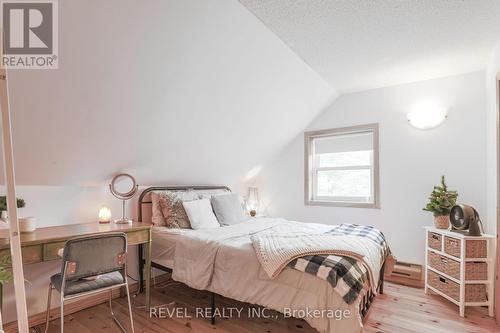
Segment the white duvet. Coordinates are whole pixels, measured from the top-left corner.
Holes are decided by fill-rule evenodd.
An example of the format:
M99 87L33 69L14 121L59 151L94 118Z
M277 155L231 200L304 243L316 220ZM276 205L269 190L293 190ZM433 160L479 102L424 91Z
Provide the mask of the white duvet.
M294 222L281 219L261 218L231 226L209 229L172 231L167 229L163 232L179 232L184 236L178 238L176 243L172 278L193 288L210 291L236 300L261 305L288 314L296 313L320 332L358 333L362 331L362 323L357 302L347 305L327 281L320 279L313 275L288 268L284 269L277 277L271 279L261 266L252 245L251 237L255 235L278 234L321 234L331 229L328 225ZM373 271L378 273L381 267L372 267ZM340 317L336 315L341 312L346 314Z

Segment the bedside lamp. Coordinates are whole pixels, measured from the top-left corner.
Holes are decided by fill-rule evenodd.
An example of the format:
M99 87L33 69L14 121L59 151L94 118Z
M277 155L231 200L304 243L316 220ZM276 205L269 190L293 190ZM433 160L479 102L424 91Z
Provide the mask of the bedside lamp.
M109 223L111 219L111 212L109 208L104 206L99 209L98 218L99 216L99 223L103 224L104 223Z
M257 187L249 187L248 190L247 201L246 203L248 212L252 217L256 216L257 212L259 208L260 200L259 196L258 189Z

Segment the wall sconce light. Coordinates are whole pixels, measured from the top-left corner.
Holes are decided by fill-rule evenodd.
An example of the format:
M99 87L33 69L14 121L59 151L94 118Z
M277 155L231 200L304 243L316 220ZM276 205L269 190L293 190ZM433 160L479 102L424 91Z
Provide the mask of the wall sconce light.
M109 223L111 220L111 212L109 208L104 206L99 209L98 218L99 216L99 223L103 224L104 223Z
M248 189L247 202L246 200L247 209L251 217L252 216L253 217L257 215L257 212L259 208L260 202L259 194L258 189L257 187L249 187Z
M434 104L428 103L424 103L414 106L407 114L407 118L410 124L415 128L424 130L429 129L435 128L441 124L446 120L447 116L447 110Z

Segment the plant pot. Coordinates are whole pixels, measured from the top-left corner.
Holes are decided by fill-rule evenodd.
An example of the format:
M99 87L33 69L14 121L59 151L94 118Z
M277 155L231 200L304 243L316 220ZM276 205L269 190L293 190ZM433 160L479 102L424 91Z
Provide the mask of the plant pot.
M450 225L450 220L449 215L441 215L439 216L435 216L434 219L435 227L438 229L448 229Z
M36 230L36 218L34 217L27 217L25 218L21 218L18 220L19 224L19 231L22 233L27 233L32 232Z

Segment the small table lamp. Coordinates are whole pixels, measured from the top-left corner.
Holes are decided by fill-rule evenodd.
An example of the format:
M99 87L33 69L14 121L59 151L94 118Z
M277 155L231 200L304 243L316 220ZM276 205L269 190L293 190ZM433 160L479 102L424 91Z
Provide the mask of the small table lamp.
M248 190L247 200L246 205L247 205L247 209L252 217L256 216L259 208L260 201L258 189L257 187L249 187Z
M99 209L98 218L99 216L99 223L103 224L104 223L109 223L111 219L111 212L109 208L104 206Z

